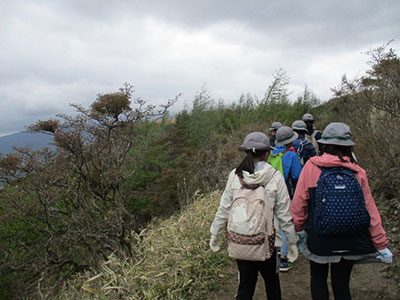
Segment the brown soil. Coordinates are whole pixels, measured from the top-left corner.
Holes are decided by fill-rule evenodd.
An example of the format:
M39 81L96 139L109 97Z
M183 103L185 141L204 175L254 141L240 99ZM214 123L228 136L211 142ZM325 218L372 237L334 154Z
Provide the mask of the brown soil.
M353 300L379 299L390 300L400 300L400 288L394 279L384 277L385 265L376 263L374 264L355 265L353 269L351 280L351 291ZM280 272L280 278L282 294L282 299L303 299L301 300L311 299L309 280L310 282L309 263L307 259L300 255L298 260L294 263L294 267L288 272L284 273ZM230 300L235 299L235 295L237 287L237 270L236 265L233 261L227 270L227 278L220 291L212 297L209 300ZM260 274L256 290L253 300L259 300L266 299L264 283ZM331 300L333 299L332 292L330 289Z

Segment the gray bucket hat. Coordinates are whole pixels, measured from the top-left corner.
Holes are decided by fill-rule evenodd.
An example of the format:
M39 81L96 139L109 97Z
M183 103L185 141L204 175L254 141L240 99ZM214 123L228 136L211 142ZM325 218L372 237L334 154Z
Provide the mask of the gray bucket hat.
M300 120L297 120L292 123L291 128L294 130L304 131L308 133L307 127L304 121Z
M270 146L270 142L269 139L264 133L260 132L252 132L246 136L242 144L239 148L240 151L244 151L251 150L255 151L256 150L265 150L274 149L274 148Z
M314 121L314 117L309 113L307 113L303 115L302 120L305 122L310 121Z
M283 126L279 128L276 133L276 137L275 144L279 146L283 146L288 144L294 141L298 138L298 134L297 133L293 131L293 129L287 126Z
M356 144L352 141L352 135L349 126L343 123L339 122L334 122L332 123L331 123L325 128L321 137L322 138L318 140L318 143L325 144L330 144L342 146L352 146Z
M270 125L272 126L268 129L270 130L273 131L271 130L276 130L280 128L282 125L280 122L274 122Z

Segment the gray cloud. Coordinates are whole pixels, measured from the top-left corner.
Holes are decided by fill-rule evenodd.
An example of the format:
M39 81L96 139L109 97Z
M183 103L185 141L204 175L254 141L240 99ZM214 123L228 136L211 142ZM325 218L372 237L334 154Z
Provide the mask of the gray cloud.
M134 83L137 95L157 105L181 92L185 93L176 109L192 99L204 82L216 99L221 97L228 102L239 98L240 94L249 92L261 96L269 84L273 70L283 67L291 78L290 88L294 91L294 97L307 85L322 99L330 98L330 87L338 85L342 74L360 75L368 67L365 63L368 57L360 53L394 39L393 48L398 47L400 3L396 0L377 1L250 1L246 3L237 0L223 1L160 1L111 1L101 0L93 1L79 0L61 1L39 0L35 1L25 0L17 1L3 0L0 5L0 102L1 134L18 131L40 119L46 119L58 113L72 112L67 104L73 102L89 105L99 93L115 91L125 82Z
M372 0L343 1L299 1L295 0L275 1L253 0L246 3L239 0L227 0L223 1L205 0L197 2L180 0L159 1L149 0L144 3L140 1L115 1L111 6L108 0L92 2L80 1L68 1L68 6L76 14L82 13L85 18L89 15L98 20L100 16L107 19L115 19L124 15L135 16L151 15L177 25L197 29L207 27L213 24L228 21L243 24L257 30L283 40L287 39L289 44L294 45L298 42L304 42L311 46L319 46L326 43L348 47L347 40L351 37L353 43L370 44L372 40L378 41L391 39L396 31L394 24L398 24L398 15L400 8L400 2L393 0L385 0L377 2ZM387 32L388 27L393 29Z

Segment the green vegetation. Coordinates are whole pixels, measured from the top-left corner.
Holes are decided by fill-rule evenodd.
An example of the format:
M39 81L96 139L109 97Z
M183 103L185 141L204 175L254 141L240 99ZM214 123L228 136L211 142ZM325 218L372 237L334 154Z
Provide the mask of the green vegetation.
M62 115L56 120L38 121L30 129L44 131L54 136L57 152L44 151L32 152L23 149L0 160L0 170L10 181L0 193L0 299L53 299L62 291L63 299L201 299L216 286L223 267L229 259L223 254L213 254L208 249L209 227L217 207L219 191L224 187L228 173L242 158L237 148L245 135L252 131L267 132L273 120L289 125L307 112L315 115L317 128L323 129L330 121L343 121L350 125L357 144L355 152L361 165L367 169L376 201L383 214L383 220L392 244L391 250L397 253L400 246L398 210L400 178L399 174L400 106L400 65L398 56L391 50L382 47L371 51L371 70L361 78L351 81L344 77L334 99L322 104L307 86L295 101L289 101L288 78L281 69L276 72L262 99L244 94L236 103L228 104L214 100L208 91L203 89L196 95L191 108L186 108L173 117L168 115L168 108L176 102L177 97L158 108L147 105L142 99L133 99L131 86L127 84L117 92L99 95L89 109L74 104L78 114L74 117ZM22 172L27 176L11 180ZM390 271L394 275L400 268L394 267Z

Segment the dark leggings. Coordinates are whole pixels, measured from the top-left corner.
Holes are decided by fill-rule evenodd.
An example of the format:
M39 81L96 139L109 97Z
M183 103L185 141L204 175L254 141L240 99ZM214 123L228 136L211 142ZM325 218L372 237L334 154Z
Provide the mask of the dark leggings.
M350 289L349 285L352 268L354 262L350 260L342 259L337 263L331 263L321 264L314 262L310 260L311 282L311 292L313 300L329 300L329 294L327 282L328 273L330 264L331 268L331 280L332 288L335 300L351 300Z
M237 260L237 263L239 271L239 286L237 295L236 300L251 300L254 294L258 276L258 272L260 272L263 278L265 283L267 299L270 300L281 300L281 292L279 278L279 274L277 270L277 264L276 249L271 257L271 258L265 261L251 261Z

